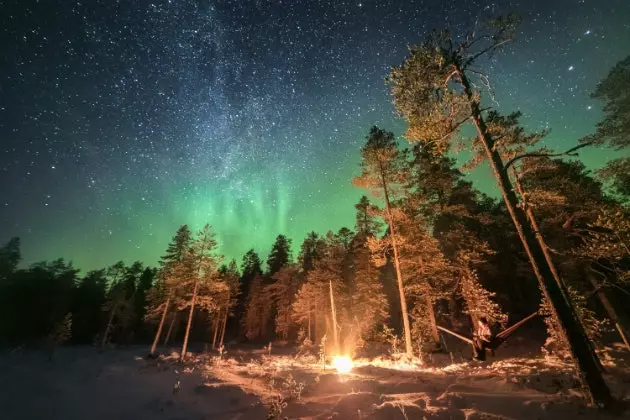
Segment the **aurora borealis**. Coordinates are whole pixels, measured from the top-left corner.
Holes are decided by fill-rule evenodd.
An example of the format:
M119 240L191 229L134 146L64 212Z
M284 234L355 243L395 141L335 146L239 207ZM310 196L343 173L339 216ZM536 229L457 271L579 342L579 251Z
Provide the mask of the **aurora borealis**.
M405 124L396 118L384 79L389 69L403 60L409 44L421 41L430 30L448 26L458 34L471 27L478 17L514 12L524 19L517 41L487 65L500 111L522 110L529 129L551 128L546 145L559 150L575 145L580 137L590 132L600 117L599 104L588 95L616 62L630 53L630 4L627 0L467 1L324 1L86 0L82 2L0 0L0 38L3 52L0 70L0 242L20 235L25 263L64 256L81 269L99 268L119 260L155 263L179 225L187 223L195 230L207 222L215 228L223 255L239 260L250 247L265 255L278 232L293 238L294 255L306 233L354 225L354 204L362 192L351 185L365 136L372 123L402 134ZM591 148L580 155L589 168L599 168L615 152ZM480 190L492 193L493 182L483 168L470 175Z

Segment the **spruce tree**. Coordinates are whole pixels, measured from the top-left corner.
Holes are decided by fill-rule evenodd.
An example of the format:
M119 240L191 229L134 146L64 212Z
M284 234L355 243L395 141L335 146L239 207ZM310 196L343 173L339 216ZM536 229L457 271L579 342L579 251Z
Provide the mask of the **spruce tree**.
M292 258L291 249L291 240L281 234L277 236L267 260L268 269L267 274L270 278L271 277L282 268L282 267L291 262Z

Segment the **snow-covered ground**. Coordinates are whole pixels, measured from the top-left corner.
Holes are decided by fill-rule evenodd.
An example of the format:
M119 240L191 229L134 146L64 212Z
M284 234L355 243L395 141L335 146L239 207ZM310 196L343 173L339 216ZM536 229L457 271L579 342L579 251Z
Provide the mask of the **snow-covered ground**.
M395 363L388 359L356 361L351 373L342 375L329 367L325 369L313 358L291 356L291 349L273 349L270 358L261 350L233 349L221 358L210 355L194 356L185 366L176 362L176 355L155 360L145 360L146 348L138 347L111 350L101 353L92 348L61 348L51 363L40 352L22 351L0 355L0 419L138 419L265 419L273 409L281 418L344 419L555 419L620 418L584 407L578 385L568 366L556 361L539 358L511 357L480 364L460 363L451 364L448 359L434 359L432 367ZM630 397L630 375L621 361L613 356L606 364L609 382L618 397L627 401Z

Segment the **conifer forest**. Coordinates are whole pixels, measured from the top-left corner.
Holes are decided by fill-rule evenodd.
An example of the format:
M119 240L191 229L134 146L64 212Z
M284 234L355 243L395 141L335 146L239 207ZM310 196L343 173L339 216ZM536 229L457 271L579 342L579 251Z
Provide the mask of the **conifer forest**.
M532 2L528 5L426 1L388 2L155 1L157 2L0 2L7 13L0 17L3 55L0 80L1 196L0 304L0 417L10 419L325 419L614 419L630 416L630 5L620 0L605 0L600 8L583 1Z

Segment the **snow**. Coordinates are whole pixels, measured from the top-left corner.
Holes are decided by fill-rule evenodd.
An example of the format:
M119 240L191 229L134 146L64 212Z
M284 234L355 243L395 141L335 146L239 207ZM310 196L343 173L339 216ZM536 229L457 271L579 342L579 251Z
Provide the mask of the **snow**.
M401 358L358 359L349 373L340 374L329 364L325 370L315 357L295 357L290 349L277 349L270 355L251 349L234 349L221 356L193 354L185 364L178 363L176 352L156 359L145 359L147 348L134 347L97 352L94 348L60 348L53 362L48 362L46 356L38 352L24 351L0 355L0 383L4 384L0 398L0 414L6 419L153 419L263 419L272 409L278 418L333 419L552 419L597 419L620 418L584 406L578 381L571 373L571 366L559 360L540 357L512 357L481 363L452 363L449 356L432 358L432 366ZM629 385L630 371L615 348L610 348L606 360L607 378L618 399L630 400Z

